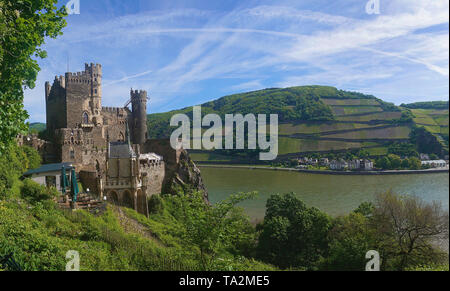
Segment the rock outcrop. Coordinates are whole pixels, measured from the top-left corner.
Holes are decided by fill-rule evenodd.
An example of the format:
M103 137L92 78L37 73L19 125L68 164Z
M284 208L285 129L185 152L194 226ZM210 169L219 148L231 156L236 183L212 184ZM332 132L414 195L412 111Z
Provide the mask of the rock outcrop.
M176 150L171 147L169 139L158 139L154 140L147 140L145 144L142 146L142 150L146 152L153 152L163 157L165 164L165 172L162 190L161 191L162 194L171 194L175 195L181 192L186 193L194 191L202 192L205 201L209 201L206 187L201 176L201 172L189 156L189 155L185 149Z

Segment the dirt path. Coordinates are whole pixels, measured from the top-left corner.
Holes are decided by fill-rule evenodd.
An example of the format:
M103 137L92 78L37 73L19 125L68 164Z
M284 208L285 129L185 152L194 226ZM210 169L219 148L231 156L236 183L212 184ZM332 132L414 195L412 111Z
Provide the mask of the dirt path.
M120 207L114 206L114 211L117 215L120 224L123 228L125 232L138 234L144 237L153 241L159 245L164 247L164 244L144 225L143 225L134 219L127 216L125 212Z

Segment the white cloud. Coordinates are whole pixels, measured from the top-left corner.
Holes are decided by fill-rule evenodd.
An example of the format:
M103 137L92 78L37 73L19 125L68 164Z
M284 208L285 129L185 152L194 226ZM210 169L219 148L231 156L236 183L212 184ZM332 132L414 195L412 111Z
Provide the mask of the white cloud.
M428 98L433 99L443 95L443 90L432 90L444 84L448 88L449 61L448 28L440 31L426 31L438 25L448 24L448 0L396 0L383 3L382 15L373 17L365 16L364 5L340 1L334 3L333 8L355 6L354 10L361 9L361 18L348 17L279 4L275 6L264 5L242 8L227 12L192 9L177 9L170 11L146 12L108 20L101 23L88 23L69 27L62 39L50 42L49 50L55 54L43 63L47 70L40 75L38 83L39 89L28 92L25 99L27 108L42 109L43 105L33 103L42 94L44 80L53 80L53 74L61 74L66 68L66 51L70 52L72 63L100 56L104 60L104 74L110 74L104 80L104 102L111 106L120 106L127 101L130 87L147 89L152 93L152 108L166 110L194 104L207 95L216 97L221 92L261 89L263 84L268 87L310 84L322 84L392 93L388 97L394 99L404 91L415 92L421 96L428 90L432 92ZM229 78L225 89L218 89L210 94L203 86L205 82ZM382 83L390 89L382 88Z

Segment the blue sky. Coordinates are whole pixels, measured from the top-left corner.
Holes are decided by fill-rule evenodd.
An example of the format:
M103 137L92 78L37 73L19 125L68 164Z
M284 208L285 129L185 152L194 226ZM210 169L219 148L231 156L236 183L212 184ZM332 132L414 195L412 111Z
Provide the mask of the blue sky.
M367 14L365 8L368 0L279 0L275 1L207 0L190 1L154 0L80 0L80 15L68 15L68 25L64 30L64 35L55 40L48 40L45 46L49 57L39 61L41 68L36 88L25 92L25 106L30 115L30 122L45 122L44 82L53 80L55 75L64 75L69 64L70 71L82 71L85 63L101 63L103 67L103 106L123 106L128 99L130 87L148 90L151 100L148 107L149 113L162 112L202 103L230 94L266 88L306 85L330 85L342 89L367 93L397 104L416 101L449 100L449 0L380 0L380 14ZM62 5L70 0L61 0Z

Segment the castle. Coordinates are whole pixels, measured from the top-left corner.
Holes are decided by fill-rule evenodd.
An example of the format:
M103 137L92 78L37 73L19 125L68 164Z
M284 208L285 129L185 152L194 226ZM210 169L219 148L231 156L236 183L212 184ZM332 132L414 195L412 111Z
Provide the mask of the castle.
M168 140L149 140L147 129L147 105L148 97L146 91L131 90L129 100L124 107L102 107L102 65L85 63L85 70L77 73L67 73L63 76L57 76L52 84L45 82L46 120L46 141L40 140L35 136L23 138L21 143L35 147L41 154L45 163L72 163L76 169L83 186L88 188L100 198L106 197L109 202L132 208L140 213L148 215L148 199L152 194L170 193L174 183L183 189L188 186L202 190L207 195L198 170L185 151L172 149ZM131 110L127 107L131 104Z

